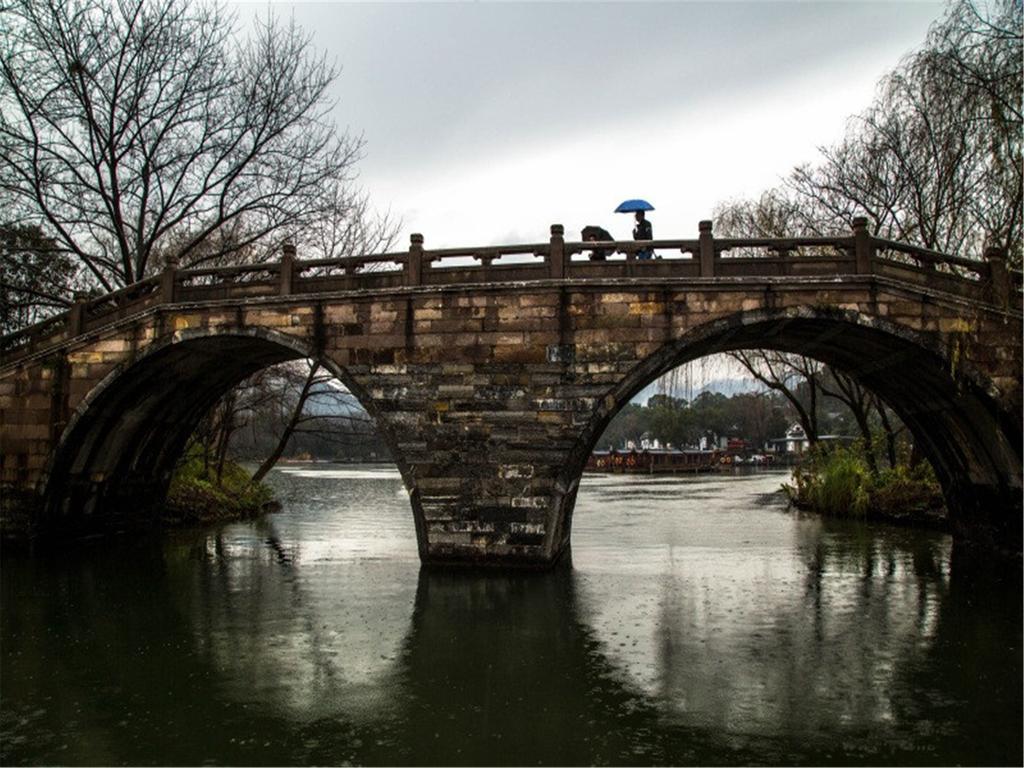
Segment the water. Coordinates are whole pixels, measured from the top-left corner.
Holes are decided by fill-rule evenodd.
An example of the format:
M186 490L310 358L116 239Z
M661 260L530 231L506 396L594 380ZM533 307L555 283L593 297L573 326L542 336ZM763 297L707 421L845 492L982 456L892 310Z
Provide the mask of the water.
M587 476L574 519L572 566L539 576L421 572L408 500L395 470L315 466L277 470L270 477L284 500L284 511L261 520L151 537L89 540L57 552L5 553L1 569L0 763L14 764L517 764L1021 764L1021 579L956 548L944 534L830 521L786 511L778 474L663 479Z

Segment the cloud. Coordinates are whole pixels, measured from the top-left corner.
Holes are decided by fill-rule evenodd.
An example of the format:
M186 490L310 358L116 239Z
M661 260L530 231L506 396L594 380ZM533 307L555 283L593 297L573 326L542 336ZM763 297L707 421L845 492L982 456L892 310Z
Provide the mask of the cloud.
M569 238L577 237L581 227L598 223L623 240L631 238L632 218L611 213L620 200L636 196L651 200L657 210L651 216L657 237L696 237L698 221L709 216L716 202L739 196L752 196L775 184L797 163L813 161L818 155L816 146L839 138L852 104L867 104L875 85L871 77L834 84L828 72L793 78L750 99L734 102L725 97L692 105L673 105L625 120L613 127L584 123L564 132L466 153L443 167L431 163L378 177L373 196L394 200L398 211L404 204L408 229L424 233L429 247L492 244L499 233L520 232L528 243L547 240L550 223L563 223Z
M694 236L697 224L721 199L757 194L778 181L796 163L815 159L815 146L839 140L846 117L868 106L876 80L923 39L928 23L942 12L940 3L728 3L438 3L384 4L316 3L272 6L314 33L316 44L345 67L336 85L338 124L357 126L369 142L360 177L376 204L404 217L406 233L423 232L429 247L483 245L517 234L527 241L546 240L551 223L562 223L571 237L585 224L601 224L620 237L630 236L630 220L609 213L622 198L637 196L653 199L655 236Z

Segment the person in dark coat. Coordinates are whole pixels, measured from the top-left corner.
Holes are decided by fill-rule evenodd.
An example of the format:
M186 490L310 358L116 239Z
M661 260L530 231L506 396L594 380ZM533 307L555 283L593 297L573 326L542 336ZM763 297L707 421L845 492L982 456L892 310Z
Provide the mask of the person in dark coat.
M646 241L653 240L653 231L651 223L646 219L644 211L640 210L635 212L636 225L633 230L633 234L634 240L641 241ZM644 249L637 252L636 259L649 259L653 258L653 249Z
M581 232L581 237L584 242L606 241L610 242L615 240L608 231L595 225L587 225ZM596 248L591 251L590 260L606 260L611 249Z

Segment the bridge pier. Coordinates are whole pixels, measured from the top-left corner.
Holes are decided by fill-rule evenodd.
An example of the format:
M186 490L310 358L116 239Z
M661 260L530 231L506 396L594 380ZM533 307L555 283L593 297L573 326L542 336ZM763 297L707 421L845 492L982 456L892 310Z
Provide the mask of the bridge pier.
M393 453L409 488L422 559L425 564L548 567L557 561L568 542L568 525L586 449L579 440L604 387L598 384L571 383L574 376L563 362L549 362L545 347L504 351L500 354L519 360L423 364L392 364L349 367L349 372L358 383L366 382L364 395L386 433L393 436ZM567 387L574 396L565 397Z
M419 478L412 499L415 514L422 519L421 559L428 566L469 566L547 568L557 562L567 547L567 531L558 524L570 511L575 499L575 487L563 490L535 480L518 482L496 478L488 473L476 478L453 477L449 475ZM477 495L486 487L488 496Z
M1020 488L1015 488L1006 483L974 483L953 477L944 489L944 493L954 538L987 551L994 551L1020 559L1024 540L1024 507Z

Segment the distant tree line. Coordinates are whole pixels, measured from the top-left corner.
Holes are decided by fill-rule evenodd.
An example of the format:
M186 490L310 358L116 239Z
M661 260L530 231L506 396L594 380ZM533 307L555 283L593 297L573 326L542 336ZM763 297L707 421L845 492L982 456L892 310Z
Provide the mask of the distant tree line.
M737 437L748 440L760 448L769 440L782 437L792 422L784 399L774 394L751 392L729 396L705 390L690 401L668 394L652 395L645 404L629 403L613 418L598 442L599 449L623 448L629 443L639 446L642 439L656 440L663 446L679 448L698 446L702 438Z
M644 438L677 448L697 447L705 437L709 445L722 438L737 438L747 441L756 450L764 450L772 440L783 438L791 426L800 424L810 445L814 447L824 435L850 437L863 447L866 462L873 472L883 466L893 467L906 458L910 449L909 434L900 421L876 397L852 380L814 361L805 360L800 373L783 374L778 360L770 361L775 352L742 353L764 356L771 362L777 381L767 377L758 382L759 390L727 395L706 390L690 400L668 392L651 396L645 404L629 403L614 417L597 443L598 449L622 448L631 442L638 447Z

